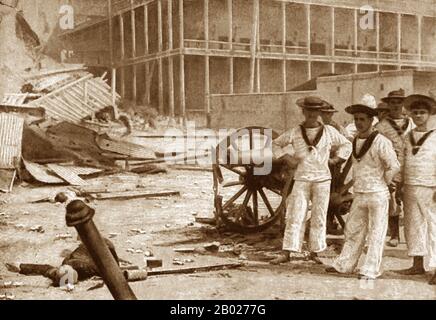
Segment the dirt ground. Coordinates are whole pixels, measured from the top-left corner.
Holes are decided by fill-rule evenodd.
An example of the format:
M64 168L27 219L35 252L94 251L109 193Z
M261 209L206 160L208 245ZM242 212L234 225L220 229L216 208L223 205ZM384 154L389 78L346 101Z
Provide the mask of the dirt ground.
M436 287L427 285L430 275L411 277L400 276L392 271L409 267L412 262L407 256L404 242L396 249L386 248L383 265L385 272L381 279L370 283L361 282L355 275L341 276L326 274L323 266L306 261L302 255L294 261L280 266L272 266L267 263L280 249L280 239L276 227L254 235L240 235L229 232L217 231L214 227L195 223L195 217L213 217L212 173L170 170L168 174L141 177L140 182L151 190L156 190L157 186L164 186L165 190L181 191L181 196L162 199L118 201L98 201L91 204L96 210L95 221L102 234L111 238L121 258L139 266L144 266L144 253L130 253L137 250L149 250L158 258L163 259L165 268L175 268L173 258L194 260L184 267L201 266L233 262L242 262L246 265L238 269L203 273L149 277L146 281L131 283L131 287L139 299L188 299L201 300L224 299L262 300L321 299L417 299L435 300L436 296ZM49 203L33 204L29 202L55 194L67 187L45 187L17 186L11 195L0 195L0 284L9 281L23 283L19 287L11 289L0 289L0 294L14 295L16 300L29 299L92 300L113 299L106 287L90 291L87 290L102 281L95 279L78 284L72 292L52 287L49 280L41 277L27 277L8 272L3 263L10 262L35 263L61 265L63 251L74 249L78 244L76 232L65 225L65 206ZM237 245L241 252L231 253L184 254L174 252L175 248L199 247L217 240L224 246L231 247ZM329 238L329 247L321 259L327 266L335 255L342 240ZM56 240L56 235L70 232L73 239ZM31 232L29 227L42 225L45 233ZM119 177L120 182L137 177ZM141 234L134 233L132 229L142 229Z

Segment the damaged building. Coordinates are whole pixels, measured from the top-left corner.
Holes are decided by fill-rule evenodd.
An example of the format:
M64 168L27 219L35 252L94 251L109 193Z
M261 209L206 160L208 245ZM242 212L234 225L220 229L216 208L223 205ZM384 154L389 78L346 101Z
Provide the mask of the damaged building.
M309 80L328 74L342 75L356 73L411 69L418 70L434 70L436 66L435 27L436 17L434 1L420 1L418 7L414 1L376 1L372 10L367 1L328 1L190 0L119 1L113 0L107 2L107 17L91 20L71 30L62 33L62 41L70 54L67 61L85 63L90 66L106 70L113 69L113 81L119 93L126 99L145 102L159 110L161 114L197 120L205 125L212 110L210 97L217 94L234 95L252 93L277 93L289 91Z

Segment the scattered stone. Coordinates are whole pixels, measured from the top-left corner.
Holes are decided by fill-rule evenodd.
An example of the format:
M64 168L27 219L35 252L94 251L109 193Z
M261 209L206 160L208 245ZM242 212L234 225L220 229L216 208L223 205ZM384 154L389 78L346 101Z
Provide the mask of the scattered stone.
M131 248L130 248L126 250L126 252L134 254L135 252L135 250Z
M210 252L218 252L220 248L221 244L218 242L212 242L214 243L207 244L203 246L204 249Z
M120 233L109 233L109 238L114 238L120 235Z
M12 294L0 294L0 300L5 301L10 301L15 300L15 296Z
M147 257L153 257L154 255L152 251L148 250L147 249L144 253L144 256Z
M187 227L193 227L195 225L192 221L191 223L188 223Z
M60 240L64 240L71 239L74 237L71 234L67 233L65 234L57 234L55 237L55 241Z
M185 263L179 259L178 258L174 258L173 261L173 265L177 265L181 266L185 265Z
M248 259L248 257L246 255L242 254L240 255L239 256L239 260L243 261L247 261Z
M41 233L45 233L45 232L44 228L40 225L32 227L29 230L29 231L34 232Z
M196 262L192 259L184 259L183 262L186 263L193 263Z
M171 225L170 224L166 224L165 227L167 228L171 228Z
M143 235L147 233L147 231L140 229L132 229L129 231L135 235Z
M69 293L73 291L74 291L75 287L73 284L67 283L69 284L65 284L67 285L61 287L61 290L65 291Z
M138 254L142 254L145 252L143 250L139 249L135 250L135 253Z
M25 285L23 284L25 283L19 282L6 281L2 283L4 284L0 284L0 288L4 289L8 289L21 287Z

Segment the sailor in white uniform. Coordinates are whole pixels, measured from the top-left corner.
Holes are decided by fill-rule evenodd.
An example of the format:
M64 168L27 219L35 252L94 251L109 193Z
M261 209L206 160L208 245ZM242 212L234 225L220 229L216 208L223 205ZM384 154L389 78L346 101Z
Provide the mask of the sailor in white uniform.
M305 120L301 125L286 132L273 142L273 152L276 158L282 158L292 165L298 163L294 176L294 185L287 202L286 227L283 242L283 254L270 262L276 264L289 261L291 252L302 252L303 243L308 212L310 202L312 206L310 224L309 248L311 260L321 263L316 255L326 249L326 226L327 212L330 198L331 176L329 166L345 162L351 154L352 144L332 126L324 125L318 121L322 110L325 106L325 102L321 99L316 97L307 97L297 101L297 105L302 108ZM332 149L336 150L335 156L330 157ZM288 150L284 155L283 150Z
M345 243L341 253L335 260L332 268L328 268L327 272L353 273L357 266L367 240L368 250L359 273L361 279L376 279L380 274L384 243L388 227L389 191L388 187L396 174L400 173L400 165L391 142L372 127L373 119L377 114L376 109L361 104L345 108L348 113L353 114L358 134L353 143L352 169L354 198L345 229Z
M436 130L433 128L429 128L429 120L432 115L436 114L436 101L429 97L422 95L410 95L405 101L405 107L409 110L417 128L410 132L405 142L404 189L404 200L405 232L409 256L413 257L414 261L413 266L409 269L401 271L403 274L412 275L425 274L424 261L424 257L429 257L429 268L436 268ZM429 284L436 285L436 272Z

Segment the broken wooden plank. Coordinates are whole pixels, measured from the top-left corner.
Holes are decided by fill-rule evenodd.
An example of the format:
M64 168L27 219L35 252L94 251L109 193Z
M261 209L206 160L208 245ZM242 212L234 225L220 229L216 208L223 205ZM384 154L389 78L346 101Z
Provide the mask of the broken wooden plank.
M87 75L73 82L54 91L46 95L39 99L35 100L28 104L32 105L36 105L41 104L42 101L46 100L55 96L61 92L76 85L93 77L92 73Z
M24 124L24 119L14 114L0 113L0 169L14 169L16 165L17 160L21 158L22 140Z
M93 175L97 173L100 173L105 170L95 168L87 167L83 167L71 165L63 165L61 166L66 168L73 173L79 176L86 176Z
M216 224L216 220L213 218L208 218L196 217L195 220L197 223L211 225L215 226Z
M33 178L42 183L49 184L63 184L66 182L54 174L53 174L46 168L43 166L24 160L23 161L24 165L26 169L30 174Z
M223 270L236 269L244 266L244 264L240 263L229 263L227 264L222 264L206 266L194 267L187 268L173 269L153 270L148 272L148 276L170 275L177 274L188 274L204 272L210 272Z
M70 168L60 166L56 164L48 164L47 167L63 179L70 184L74 186L80 186L88 184L81 178L72 170L68 169Z
M141 191L133 191L131 192L125 192L105 193L101 193L93 194L90 196L96 200L121 200L138 199L140 198L145 199L163 197L180 196L180 192L176 191L164 192L159 192L153 193Z
M73 67L69 68L59 69L42 72L36 74L28 75L23 75L23 77L27 80L42 78L55 75L64 73L68 73L80 71L85 71L86 69L86 67L82 65L82 66Z
M145 164L156 164L163 163L172 164L185 163L189 161L193 161L199 159L203 159L210 156L210 152L206 152L202 154L191 155L185 154L179 155L181 156L171 157L159 158L154 160L150 160L143 163Z
M213 172L212 168L207 168L195 166L174 165L170 165L170 168L174 170L186 171L203 172Z
M156 159L154 151L146 147L129 142L125 141L114 141L107 137L99 136L96 139L97 145L103 150L112 152L120 154L139 159Z
M4 169L0 169L0 192L8 193L12 191L13 186L16 175L16 170Z

